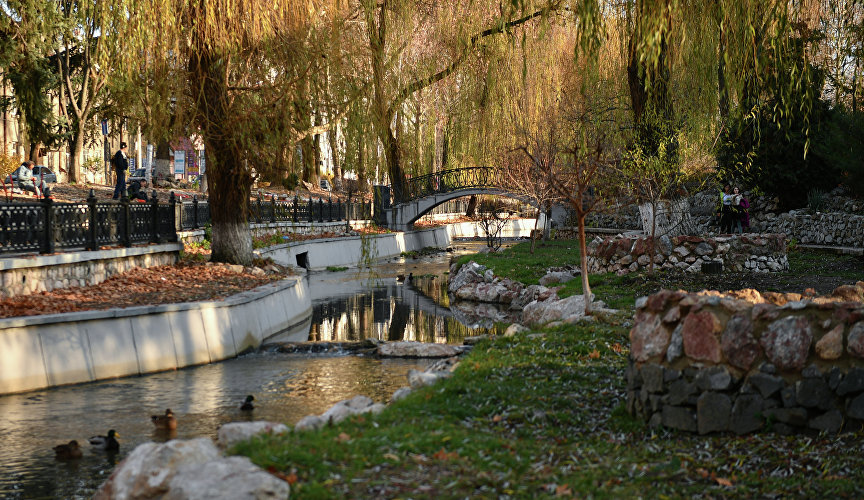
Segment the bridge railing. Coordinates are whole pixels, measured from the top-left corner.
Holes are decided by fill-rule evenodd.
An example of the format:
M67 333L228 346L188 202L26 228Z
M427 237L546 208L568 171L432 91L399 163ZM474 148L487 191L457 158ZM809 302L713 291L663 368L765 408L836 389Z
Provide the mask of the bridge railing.
M488 167L468 167L464 168L449 169L433 173L406 179L405 186L401 199L396 200L397 204L411 201L432 195L446 193L462 189L490 187L496 187L500 184L496 169Z

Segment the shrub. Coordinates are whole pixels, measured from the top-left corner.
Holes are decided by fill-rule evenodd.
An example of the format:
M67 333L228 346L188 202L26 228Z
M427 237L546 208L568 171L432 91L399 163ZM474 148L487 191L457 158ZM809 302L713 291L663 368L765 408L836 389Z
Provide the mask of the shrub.
M291 173L286 177L282 179L281 183L284 188L288 190L292 190L296 188L299 183L299 179L296 173Z

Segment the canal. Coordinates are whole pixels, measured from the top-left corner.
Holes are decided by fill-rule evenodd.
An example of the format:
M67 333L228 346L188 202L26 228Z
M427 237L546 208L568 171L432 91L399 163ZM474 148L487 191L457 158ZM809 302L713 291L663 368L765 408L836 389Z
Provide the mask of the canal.
M267 347L267 343L291 341L356 341L368 338L462 344L463 337L490 332L491 322L467 318L451 313L446 292L446 275L452 255L479 250L476 242L458 242L456 252L392 259L365 271L351 270L311 273L306 277L314 308L310 320L267 341L261 349L224 362L161 373L44 390L0 397L0 499L44 498L49 499L90 498L120 460L137 445L149 441L166 441L174 438L215 437L219 425L232 421L267 420L292 424L309 414L320 414L336 402L363 393L377 402L386 402L394 391L405 384L409 369L424 369L430 361L351 356L335 349L323 354L281 353ZM120 436L120 453L110 454L90 449L86 438L103 434L114 428ZM68 462L55 460L52 447L75 439L83 446L83 458ZM149 415L161 414L170 407L178 418L177 431L155 431ZM256 409L248 415L238 409L247 393L255 396Z

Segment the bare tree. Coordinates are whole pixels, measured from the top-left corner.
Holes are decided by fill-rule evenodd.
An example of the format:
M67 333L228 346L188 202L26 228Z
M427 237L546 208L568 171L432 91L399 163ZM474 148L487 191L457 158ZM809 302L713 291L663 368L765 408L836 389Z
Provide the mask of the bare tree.
M540 215L550 209L551 205L563 199L549 182L547 173L548 165L556 160L558 143L540 131L533 133L526 131L523 135L523 144L514 151L504 156L500 177L501 187L509 192L531 201L536 207L538 211L538 216L535 222L535 227L531 234L531 246L530 253L534 253Z

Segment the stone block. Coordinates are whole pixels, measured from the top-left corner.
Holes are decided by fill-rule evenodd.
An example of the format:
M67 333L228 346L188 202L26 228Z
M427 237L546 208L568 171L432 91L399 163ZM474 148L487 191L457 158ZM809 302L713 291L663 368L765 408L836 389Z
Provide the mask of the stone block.
M40 327L30 326L31 327L14 328L3 330L0 334L0 393L20 392L44 387L48 385L48 376L46 372L39 332Z
M666 351L666 360L670 363L675 361L683 355L683 337L682 333L683 329L683 325L679 324L671 334L669 345Z
M793 386L788 386L783 388L780 392L780 397L782 404L783 408L790 408L798 406L797 401L795 387Z
M231 328L230 307L201 307L201 314L210 357L213 361L226 359L234 356L238 353L234 341ZM284 316L284 307L282 310Z
M858 368L851 368L837 385L836 392L839 396L845 396L851 394L855 394L864 391L864 369Z
M657 364L652 363L643 365L640 371L643 382L643 386L648 392L655 393L661 392L663 389L663 367Z
M697 418L698 430L700 434L706 434L712 432L720 432L728 430L732 406L732 402L728 395L716 392L705 392L697 399Z
M665 398L665 403L675 406L683 404L687 402L689 398L697 393L697 388L695 384L684 379L679 379L669 384Z
M171 327L172 334L178 365L183 366L210 363L211 361L202 319L200 311L196 309L174 311L165 313Z
M174 369L178 367L177 359L171 326L166 316L159 314L147 314L129 318L136 347L139 370L141 374L165 370Z
M840 411L835 409L818 416L810 419L808 427L815 430L822 431L832 434L839 432L842 427L843 421L843 417Z
M737 314L728 321L721 337L721 349L724 355L730 364L744 370L748 370L752 364L761 354L761 350L759 344L753 335L753 325L751 320L745 315L741 314Z
M755 373L748 378L747 382L758 390L760 394L763 398L768 398L780 391L784 386L784 382L782 378L764 373Z
M847 349L852 356L859 358L864 358L864 322L858 322L851 327L848 337L848 344Z
M93 379L102 379L126 376L140 373L136 347L130 319L126 318L104 319L84 322L81 326L86 327L93 364Z
M93 361L88 343L86 329L80 324L71 322L52 325L44 325L39 328L39 332L49 385L60 385L85 382L94 380Z
M660 356L666 352L670 339L670 333L668 329L661 325L660 317L656 314L640 310L636 315L634 319L634 326L630 333L631 349L631 356L638 362L643 362L655 357Z
M261 335L262 330L261 321L253 304L248 303L233 305L230 310L230 325L235 347L238 353L243 351L248 348L257 346L263 339Z
M720 345L717 335L720 331L720 322L716 315L709 311L702 311L691 313L684 319L682 332L684 351L689 358L699 361L710 361L716 363L721 360Z
M762 427L763 423L761 415L763 408L763 401L761 397L755 394L742 394L736 398L731 411L731 415L729 425L729 430L739 435L746 434L758 430Z
M670 406L668 405L663 407L661 421L664 427L682 430L692 432L696 432L698 429L696 419L692 410L686 407Z
M827 410L833 408L833 400L832 393L826 382L820 378L807 378L797 382L795 386L797 404L806 408L818 408L823 410Z
M850 400L847 405L846 412L848 417L860 420L864 420L864 394L861 394Z
M781 370L800 370L806 363L812 341L812 334L808 319L803 316L790 316L771 322L761 336L760 343L768 359Z
M766 419L771 420L798 427L802 427L808 425L807 411L803 408L775 408L762 411Z
M731 382L731 376L728 370L725 366L721 365L704 368L699 371L693 381L699 389L703 391L719 391L728 389Z

